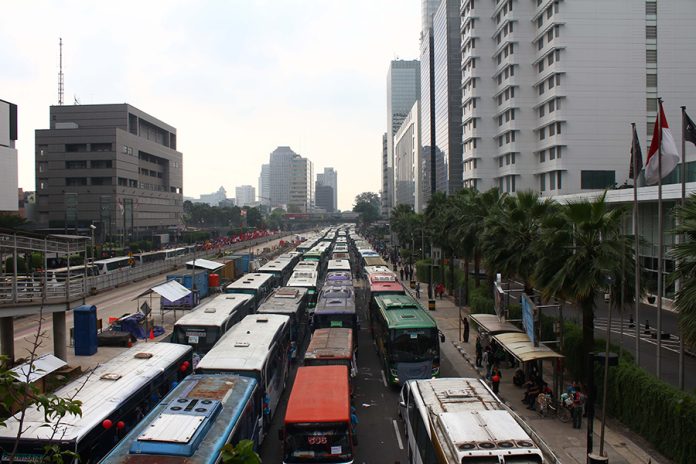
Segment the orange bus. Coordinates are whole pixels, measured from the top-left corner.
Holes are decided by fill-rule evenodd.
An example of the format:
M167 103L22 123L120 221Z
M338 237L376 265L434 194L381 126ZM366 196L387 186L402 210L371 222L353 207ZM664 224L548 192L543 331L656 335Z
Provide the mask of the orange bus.
M351 412L348 368L344 366L330 365L328 366L307 366L298 368L296 376L288 402L283 428L280 432L280 437L283 442L283 464L318 463L353 464L353 432L351 422Z
M356 372L355 349L353 342L353 334L351 328L321 328L314 331L305 353L304 362L304 366L333 365L342 365L347 366L350 370L351 377L354 377Z

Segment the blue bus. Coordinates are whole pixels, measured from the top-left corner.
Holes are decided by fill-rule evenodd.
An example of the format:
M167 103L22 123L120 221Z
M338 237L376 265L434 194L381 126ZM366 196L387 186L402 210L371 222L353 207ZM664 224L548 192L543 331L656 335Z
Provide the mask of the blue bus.
M256 379L230 374L194 374L184 379L148 416L131 430L128 435L100 462L110 464L130 464L159 462L176 463L214 463L219 461L222 449L226 443L236 444L243 439L250 439L258 446L259 441L261 396Z

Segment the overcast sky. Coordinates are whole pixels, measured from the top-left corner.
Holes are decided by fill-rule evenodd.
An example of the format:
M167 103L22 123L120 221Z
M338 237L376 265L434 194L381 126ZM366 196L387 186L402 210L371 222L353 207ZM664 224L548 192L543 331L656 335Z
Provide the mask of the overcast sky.
M0 98L19 105L19 185L26 190L34 190L34 130L48 127L49 106L58 102L58 38L63 37L63 66L65 77L65 103L97 104L126 102L178 128L178 149L184 153L184 194L190 196L216 191L222 184L232 198L235 185L257 185L260 168L276 145L287 145L314 162L316 173L333 166L338 172L338 208L350 209L357 193L380 190L382 133L386 131L386 76L390 59L417 59L420 5L418 0L367 0L127 1L109 2L24 0L4 4L0 40Z

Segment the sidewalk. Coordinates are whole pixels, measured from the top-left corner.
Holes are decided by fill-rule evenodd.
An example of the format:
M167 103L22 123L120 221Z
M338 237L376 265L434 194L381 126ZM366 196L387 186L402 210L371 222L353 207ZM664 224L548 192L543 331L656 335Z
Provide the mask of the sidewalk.
M586 464L586 455L587 423L584 417L581 429L573 429L571 423L563 423L553 417L542 418L534 411L529 410L522 401L523 389L512 384L512 379L515 368L501 368L502 376L498 395L548 446L562 464ZM458 316L459 310L450 297L436 300L436 310L429 312L436 320L440 329L446 336L446 345L443 350L458 372L484 377L484 369L475 368L475 347L476 333L472 326L468 343L459 342L460 338ZM617 428L605 427L605 450L610 464L636 464L640 463L665 464L670 462L653 450L644 450L627 434ZM594 452L599 453L601 424L599 420L595 420L594 431ZM428 308L427 285L421 284L421 296L419 300L424 308ZM463 307L462 316L469 315L469 308ZM402 282L408 289L408 281ZM598 404L597 409L598 415L600 408ZM414 297L416 293L411 290Z

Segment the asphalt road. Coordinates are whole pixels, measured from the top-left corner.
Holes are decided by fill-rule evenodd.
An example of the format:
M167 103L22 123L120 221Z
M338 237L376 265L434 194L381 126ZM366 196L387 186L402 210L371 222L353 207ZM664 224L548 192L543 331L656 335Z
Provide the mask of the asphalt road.
M399 390L387 386L381 363L377 355L366 320L366 305L361 282L356 282L356 293L361 329L359 335L358 374L354 381L354 389L353 406L356 408L359 422L356 428L357 432L358 444L355 448L355 464L387 464L408 462L402 425L397 413ZM288 387L282 398L278 411L273 420L271 431L261 447L260 454L264 463L282 463L282 446L278 438L278 431L282 426L287 401L293 382L289 382ZM296 369L295 365L292 374L293 380Z

